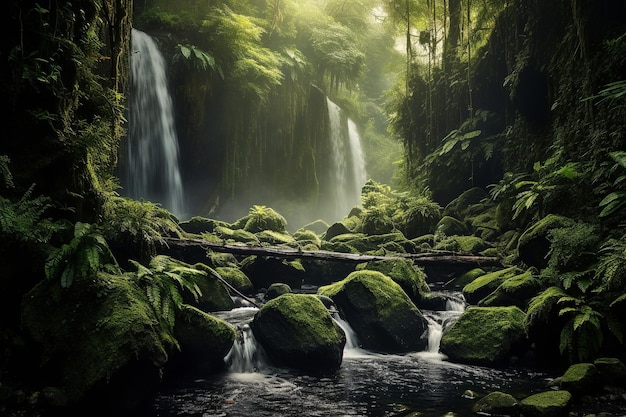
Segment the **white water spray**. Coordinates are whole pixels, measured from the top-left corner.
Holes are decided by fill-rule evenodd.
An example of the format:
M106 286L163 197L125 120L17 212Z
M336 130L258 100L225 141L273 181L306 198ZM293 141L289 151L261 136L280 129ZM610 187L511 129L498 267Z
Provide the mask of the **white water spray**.
M265 355L261 347L257 342L251 329L248 324L245 324L237 329L237 337L230 351L224 359L228 366L229 371L235 373L250 373L257 372L263 368L266 363Z
M365 184L367 177L363 152L361 145L361 140L355 123L350 119L345 117L340 107L327 98L327 106L329 121L329 139L331 146L333 167L330 179L333 183L333 193L334 209L332 213L334 222L343 219L354 206L360 205L361 188Z
M125 169L123 181L126 196L136 199L142 199L158 203L176 215L181 216L184 212L183 189L179 165L179 152L178 141L175 127L172 101L169 93L165 62L155 42L148 34L132 28L131 41L133 52L131 58L131 98L129 114L129 136L127 140Z

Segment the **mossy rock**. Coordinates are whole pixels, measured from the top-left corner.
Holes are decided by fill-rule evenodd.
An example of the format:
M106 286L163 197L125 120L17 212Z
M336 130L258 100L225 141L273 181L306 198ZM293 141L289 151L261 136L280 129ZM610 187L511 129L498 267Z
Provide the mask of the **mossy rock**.
M465 218L470 207L482 203L480 202L488 196L485 190L479 187L474 187L465 191L445 206L443 213L444 216L452 216L461 219Z
M176 312L176 324L174 330L174 334L180 346L180 351L173 354L167 367L168 371L175 373L186 373L191 370L202 375L219 371L225 367L224 358L228 353L235 341L236 331L233 326L190 305L183 305L180 311Z
M434 248L436 250L442 250L466 253L477 254L491 246L481 238L474 236L462 236L456 235L454 236L450 236L437 243Z
M153 396L161 381L160 373L176 343L172 335L158 324L160 319L155 316L154 310L147 298L145 290L137 286L136 281L132 276L118 276L101 273L88 279L75 279L69 288L62 288L58 280L45 280L36 285L23 299L22 322L25 331L41 348L41 356L34 359L49 384L64 388L70 405L79 403L88 396L93 396L119 404L125 397L136 395L138 386Z
M190 219L185 221L180 222L179 225L183 231L193 234L214 233L216 227L220 226L224 227L228 227L227 223L212 219L204 217L199 216L195 216Z
M298 230L308 230L313 232L318 235L322 235L324 233L328 230L329 226L325 221L319 219L307 224L300 229Z
M202 262L215 269L219 267L238 267L238 263L237 259L233 254L229 253L221 252L210 251L206 252L207 262Z
M351 234L353 232L340 222L335 222L327 229L323 237L323 239L327 241L331 241L335 237L341 235L347 234Z
M289 285L282 283L272 283L266 291L264 297L265 300L268 301L278 297L282 295L292 293L292 289Z
M266 303L257 313L251 323L252 330L257 340L263 347L269 358L275 365L311 371L335 370L340 367L343 357L343 350L346 341L345 335L339 326L333 320L329 312L320 299L313 295L299 294L285 294Z
M356 211L354 207L348 216L342 221L345 226L350 230L355 233L361 231L362 227L362 220L360 216L362 214L360 213L357 215L352 213Z
M491 416L514 416L519 414L519 403L516 398L509 394L497 391L488 394L475 403L472 408L475 413Z
M254 244L260 244L259 240L257 236L250 232L242 229L233 229L223 226L218 226L215 230L215 234L223 240L235 242L239 243Z
M459 220L451 216L443 216L437 224L435 230L434 236L436 242L443 240L448 237L455 236L462 236L469 235L469 230L466 224Z
M561 388L576 395L590 394L599 389L598 382L600 382L597 369L593 363L579 363L577 364L571 365L559 379L559 383Z
M528 345L524 328L525 313L517 307L469 307L457 320L454 324L444 331L441 341L440 349L451 361L463 363L487 366L506 366L511 357L521 352Z
M473 230L473 235L482 238L483 240L492 241L500 235L500 229L495 218L495 207L491 206L485 211L469 219Z
M285 232L278 232L270 230L265 230L259 232L255 234L261 243L267 243L271 245L288 245L293 244L297 241L291 235Z
M594 364L598 372L603 383L609 385L626 386L626 366L619 358L598 358L594 360Z
M183 300L187 303L197 307L205 312L218 311L227 311L233 309L235 304L226 287L212 273L211 268L204 264L199 263L192 266L197 270L206 272L203 276L192 276L191 278L199 288L201 293L197 301L187 292L183 293Z
M383 213L377 212L372 212L366 211L362 218L361 227L361 232L370 235L382 235L390 233L395 229L395 225L392 218Z
M517 247L519 259L528 265L541 269L546 267L548 263L547 256L550 250L550 242L548 238L551 230L575 225L575 221L567 217L551 214L545 217L534 224L521 234Z
M490 294L479 301L478 305L487 307L492 306L516 306L524 310L526 309L529 299L535 296L541 288L541 284L538 279L533 276L534 267L524 273L508 278L504 281Z
M426 281L427 277L424 271L420 268L413 264L412 260L406 259L388 259L390 260L373 261L357 265L356 270L368 270L380 272L389 277L400 286L409 297L417 304L431 291Z
M299 243L304 242L309 242L315 244L319 248L321 245L321 239L319 235L313 231L309 230L298 230L293 234L293 238Z
M241 269L237 267L218 267L214 269L225 281L237 290L242 293L247 295L253 293L254 287L252 283L245 273Z
M340 242L331 242L324 240L322 242L321 249L324 250L342 253L354 253L356 254L361 253L355 248L348 243Z
M463 287L462 291L464 296L468 303L474 305L478 304L480 300L487 296L492 292L503 282L507 279L516 275L520 272L518 268L514 267L507 268L488 273L475 279L475 280Z
M485 275L486 271L481 268L476 267L470 270L462 273L462 274L451 279L444 284L444 288L453 289L462 288L481 276Z
M253 233L258 233L267 230L280 233L286 233L287 222L286 219L272 208L260 205L254 205L249 211L248 215L244 217L245 221L245 225L243 226L243 230Z
M296 260L288 261L269 257L249 256L243 260L240 264L241 269L249 278L253 284L255 289L267 288L273 283L283 283L287 284L293 289L300 289L302 285L305 275L305 270L300 261Z
M435 239L434 234L428 234L410 240L414 247L423 247L423 245L428 245L429 249L430 248L434 247L435 243Z
M531 395L520 401L520 408L524 416L525 417L566 417L572 400L572 395L567 391L560 390L556 391L547 391Z
M350 324L358 335L363 348L384 352L398 352L419 351L424 349L427 341L422 337L427 329L427 321L399 284L379 271L361 270L352 273L342 281L318 288L318 294L328 296L333 299L342 315Z

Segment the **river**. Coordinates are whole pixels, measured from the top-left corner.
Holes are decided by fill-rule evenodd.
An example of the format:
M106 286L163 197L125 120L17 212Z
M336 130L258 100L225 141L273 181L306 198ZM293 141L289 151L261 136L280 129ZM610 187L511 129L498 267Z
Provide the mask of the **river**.
M394 416L445 417L474 415L471 408L479 396L498 390L520 398L546 388L546 376L523 369L510 369L502 370L457 364L448 361L438 350L442 324L461 314L457 306L450 306L448 311L422 311L429 321L429 346L425 351L406 354L382 354L359 349L358 342L346 343L342 365L339 370L325 374L314 375L288 369L277 368L267 364L246 324L256 312L256 308L244 307L216 314L241 329L244 342L227 356L228 371L203 379L177 381L176 385L164 388L154 402L154 417L186 416L193 417L286 416L369 416L373 417ZM347 326L348 341L356 337L343 321L342 326Z

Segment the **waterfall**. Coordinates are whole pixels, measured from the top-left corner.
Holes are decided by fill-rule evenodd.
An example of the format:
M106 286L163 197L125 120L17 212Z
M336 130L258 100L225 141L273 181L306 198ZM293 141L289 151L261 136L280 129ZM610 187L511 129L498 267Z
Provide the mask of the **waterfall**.
M465 310L466 303L463 297L462 293L457 294L448 294L446 297L446 311L423 311L424 316L428 322L427 345L425 352L422 352L423 356L439 360L445 358L439 351L441 340L443 335L444 329L451 325Z
M131 65L131 83L129 117L129 133L127 141L122 182L125 194L130 198L147 200L161 205L177 216L181 216L184 211L182 182L179 167L179 152L172 101L169 93L165 62L154 40L148 34L132 28L131 39L132 48Z
M251 329L247 323L237 328L237 337L231 349L224 360L228 366L229 371L236 373L249 373L256 372L263 368L267 362L262 348L257 342Z
M356 333L349 324L349 323L340 317L339 314L336 313L332 315L333 320L341 327L342 331L343 330L346 337L346 343L344 349L350 350L351 349L355 349L359 348L358 339Z
M327 106L329 122L328 134L331 147L332 159L331 181L334 206L333 213L334 221L343 219L354 206L360 205L361 189L367 179L364 157L356 124L350 119L344 116L339 106L327 98Z

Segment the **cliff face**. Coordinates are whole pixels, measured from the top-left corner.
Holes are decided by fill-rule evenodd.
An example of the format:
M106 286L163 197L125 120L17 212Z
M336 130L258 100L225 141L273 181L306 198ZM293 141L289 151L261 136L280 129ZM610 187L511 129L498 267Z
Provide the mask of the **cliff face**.
M0 146L0 154L9 157L8 168L13 176L13 187L2 191L3 195L21 196L32 184L37 183L35 193L50 196L58 205L73 207L78 217L92 218L97 208L95 193L114 169L116 148L123 126L123 98L127 84L132 0L89 1L56 1L44 6L25 1L11 1L0 18L5 35L0 43L0 56L5 57L0 64L0 91L8 108L3 121L4 138Z

